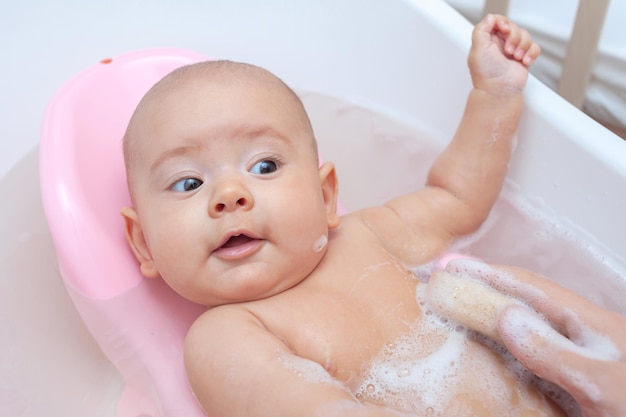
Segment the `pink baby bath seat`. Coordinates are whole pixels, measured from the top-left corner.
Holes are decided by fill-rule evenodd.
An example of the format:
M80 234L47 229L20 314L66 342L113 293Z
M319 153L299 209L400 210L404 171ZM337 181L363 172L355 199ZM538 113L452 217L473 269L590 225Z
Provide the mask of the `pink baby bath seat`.
M40 179L44 209L56 250L61 275L84 321L101 348L125 379L125 387L118 405L118 417L156 416L204 416L189 389L183 366L182 346L187 329L204 308L181 298L159 280L146 280L141 276L136 262L126 243L120 208L130 203L126 182L122 148L122 137L131 115L140 99L153 84L175 68L209 58L194 52L177 49L157 49L133 52L104 60L80 73L63 86L49 104L44 119L40 147Z

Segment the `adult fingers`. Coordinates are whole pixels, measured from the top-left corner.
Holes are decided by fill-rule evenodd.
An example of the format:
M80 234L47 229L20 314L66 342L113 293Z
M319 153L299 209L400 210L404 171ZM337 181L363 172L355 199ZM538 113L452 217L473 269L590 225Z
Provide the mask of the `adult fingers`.
M547 318L554 324L562 330L576 334L584 331L580 326L591 328L598 332L611 335L618 344L626 346L626 318L614 312L611 312L592 303L573 291L568 289L537 273L513 266L488 265L480 262L469 260L454 260L445 268L450 274L465 275L469 278L481 281L501 292L524 302Z
M509 306L501 312L498 327L502 340L511 353L525 366L535 374L560 386L569 392L581 406L586 416L624 416L626 406L622 399L623 377L626 372L626 362L611 360L605 356L606 352L598 351L577 345L556 331L530 309L520 306Z

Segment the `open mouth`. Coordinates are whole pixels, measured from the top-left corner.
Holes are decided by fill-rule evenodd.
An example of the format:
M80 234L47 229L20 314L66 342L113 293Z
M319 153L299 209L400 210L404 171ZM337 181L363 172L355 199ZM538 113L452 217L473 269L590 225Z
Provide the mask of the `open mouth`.
M234 260L244 258L257 252L261 247L264 241L260 239L254 238L244 234L240 234L229 237L224 244L217 248L214 252L220 258L227 260Z
M244 234L240 234L240 235L233 236L228 239L221 247L222 248L231 248L247 244L256 239L250 237Z

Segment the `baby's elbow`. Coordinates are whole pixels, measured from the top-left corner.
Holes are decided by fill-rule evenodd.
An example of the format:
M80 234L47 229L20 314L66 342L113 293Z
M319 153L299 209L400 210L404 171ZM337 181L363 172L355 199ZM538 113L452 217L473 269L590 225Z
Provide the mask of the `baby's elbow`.
M471 234L475 232L483 225L490 213L492 205L476 204L470 204L462 201L458 211L454 217L454 226L452 234L456 236L463 236Z

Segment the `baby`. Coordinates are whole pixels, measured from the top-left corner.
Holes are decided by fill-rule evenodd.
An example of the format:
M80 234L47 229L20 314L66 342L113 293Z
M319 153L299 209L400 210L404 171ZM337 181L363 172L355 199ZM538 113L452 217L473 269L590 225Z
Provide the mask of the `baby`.
M337 216L337 176L332 162L320 166L312 127L300 100L279 78L255 66L224 61L200 63L176 70L154 86L143 98L130 121L123 146L133 207L122 208L128 240L145 277L160 277L181 296L208 307L188 332L185 347L186 367L191 386L205 412L212 417L261 416L393 416L397 415L516 416L562 415L558 408L505 362L502 355L468 332L442 323L427 313L420 296L423 285L410 271L436 258L458 237L475 231L490 212L502 186L523 105L523 91L531 64L540 52L528 33L501 16L488 16L476 26L468 62L473 84L462 120L452 141L432 166L424 189L394 199L381 206ZM392 373L384 357L393 357Z

